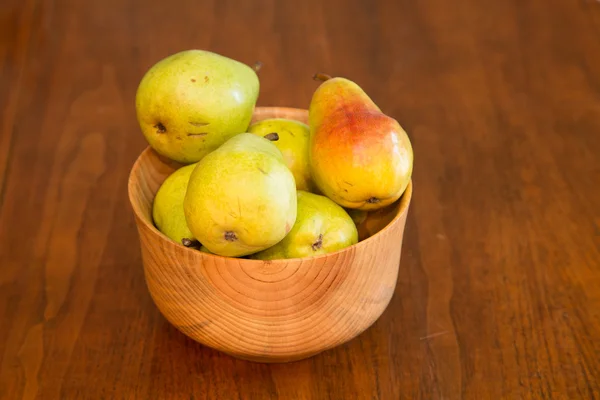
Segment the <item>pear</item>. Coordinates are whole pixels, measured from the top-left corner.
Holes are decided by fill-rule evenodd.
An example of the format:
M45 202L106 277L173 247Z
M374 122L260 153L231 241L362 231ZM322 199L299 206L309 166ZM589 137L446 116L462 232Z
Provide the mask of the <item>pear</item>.
M296 182L296 188L300 190L313 191L313 185L308 164L308 148L310 133L309 126L299 121L282 118L271 118L256 122L249 127L248 132L264 137L272 141L283 154L286 164L293 174Z
M354 209L346 209L345 211L349 214L352 219L357 227L364 222L367 218L368 212L364 210Z
M251 120L259 92L259 81L255 70L240 62L212 52L192 49L173 54L157 62L145 74L141 80L136 93L136 108L137 118L143 134L151 147L160 154L170 159L186 164L196 162L238 133L245 132Z
M355 83L347 79L339 77L329 79L325 75L324 80L313 94L309 108L309 124L311 132L309 148L309 165L314 182L321 192L345 208L368 210L378 209L394 202L403 194L411 178L413 167L413 151L408 135L396 120L384 114L365 92Z
M329 253L339 250L357 243L358 239L357 229L352 219L344 209L328 198L324 196L304 191L297 191L298 200L296 221L291 231L282 241L267 249L250 256L249 258L266 260L310 257Z
M183 206L187 224L196 239L212 253L223 256L238 257L254 253L272 246L284 238L295 223L297 212L297 198L294 178L284 161L283 156L274 144L266 139L250 133L242 133L232 138L198 162L190 178Z
M191 164L182 167L170 174L164 181L159 188L153 201L152 214L154 223L158 230L172 240L181 244L190 240L194 237L187 225L183 209L183 203L188 183L195 164Z
M202 245L199 250L199 251L204 252L209 254L213 254L208 250L209 249L205 247L207 246Z

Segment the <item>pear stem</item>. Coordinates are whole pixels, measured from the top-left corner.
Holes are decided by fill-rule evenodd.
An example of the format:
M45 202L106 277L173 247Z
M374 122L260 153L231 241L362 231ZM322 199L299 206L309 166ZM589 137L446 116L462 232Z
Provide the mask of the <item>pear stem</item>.
M330 79L332 79L332 76L322 73L319 72L319 73L314 74L313 79L319 81L324 82Z
M236 233L232 231L226 231L224 234L225 241L226 240L230 242L236 241L238 239Z
M166 127L160 122L158 122L155 126L154 124L154 128L157 129L157 133L161 133L161 134L166 132Z
M263 65L263 63L259 61L256 61L253 66L252 68L253 68L255 72L259 72L261 69Z
M275 131L264 136L264 138L270 141L275 141L279 140L279 135Z
M182 241L183 246L190 248L194 248L199 249L201 245L199 241L194 239L187 238L183 238Z
M317 251L317 250L321 249L323 241L323 234L319 234L319 235L316 242L311 245L313 251Z

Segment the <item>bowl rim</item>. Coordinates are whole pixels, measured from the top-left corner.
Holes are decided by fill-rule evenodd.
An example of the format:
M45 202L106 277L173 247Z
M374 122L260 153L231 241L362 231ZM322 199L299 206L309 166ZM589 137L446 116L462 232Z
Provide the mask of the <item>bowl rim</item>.
M259 114L268 112L270 110L278 110L281 112L287 112L297 114L305 114L308 118L308 109L297 108L293 107L269 106L256 106L253 115L252 120L254 120L254 116L258 113ZM271 117L274 118L285 118L283 117Z
M354 244L336 251L315 256L268 260L261 260L223 256L211 253L207 253L187 247L171 239L161 232L158 229L154 224L147 221L142 211L133 197L134 186L133 181L133 177L140 167L143 156L150 152L160 157L159 153L148 145L143 151L139 153L135 161L130 170L128 177L128 198L135 217L139 221L156 237L160 240L170 242L184 251L200 255L203 257L211 257L229 260L235 260L246 263L258 263L267 264L284 262L313 261L337 255L366 246L371 241L382 235L398 222L408 211L412 199L413 189L412 176L404 191L398 200L400 203L396 214L384 227L374 234ZM256 107L260 109L282 109L298 111L306 111L302 109L286 107ZM181 163L173 162L174 166Z

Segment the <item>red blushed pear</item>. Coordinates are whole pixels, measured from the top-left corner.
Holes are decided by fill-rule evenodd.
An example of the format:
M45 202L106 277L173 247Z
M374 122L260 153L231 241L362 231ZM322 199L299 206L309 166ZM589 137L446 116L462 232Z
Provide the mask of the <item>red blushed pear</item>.
M309 152L309 163L313 180L321 192L340 205L349 209L372 210L384 207L394 202L401 197L411 178L413 167L413 151L408 135L396 120L384 114L365 92L355 83L347 79L339 77L331 78L326 75L317 74L315 78L323 81L314 93L309 108L310 143Z

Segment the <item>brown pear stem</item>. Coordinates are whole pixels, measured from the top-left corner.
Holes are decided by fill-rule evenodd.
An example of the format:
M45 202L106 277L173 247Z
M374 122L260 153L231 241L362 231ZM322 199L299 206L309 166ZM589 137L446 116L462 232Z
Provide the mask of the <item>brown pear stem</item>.
M226 231L224 234L225 241L226 240L230 242L236 241L238 238L234 231Z
M254 71L258 73L262 68L263 64L262 62L258 61L256 61L253 66Z
M319 235L316 242L311 245L313 251L317 251L317 250L321 249L323 242L323 234L319 234Z
M279 139L279 135L275 131L264 136L264 138L270 141L278 141Z
M199 249L201 245L199 241L194 239L187 238L183 238L182 241L183 246L190 248L192 248Z
M319 81L324 82L330 79L332 79L332 76L322 73L319 72L319 73L314 74L313 79Z

